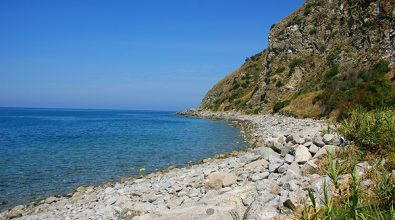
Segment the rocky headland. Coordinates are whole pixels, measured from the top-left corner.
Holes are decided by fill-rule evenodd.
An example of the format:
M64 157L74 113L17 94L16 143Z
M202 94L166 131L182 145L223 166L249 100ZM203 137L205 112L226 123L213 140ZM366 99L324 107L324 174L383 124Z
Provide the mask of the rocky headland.
M147 219L289 219L293 217L295 209L307 201L307 189L311 189L319 196L322 192L323 179L328 178L316 174L317 165L316 161L335 149L345 144L344 140L336 134L323 134L322 131L327 130L329 126L323 121L308 119L299 119L277 115L242 115L230 112L224 113L215 113L198 110L191 110L181 114L193 117L204 117L216 120L226 120L236 123L242 127L241 131L252 146L245 150L204 159L202 163L179 168L174 167L136 179L128 179L121 182L104 184L99 186L80 187L66 197L49 197L38 204L17 206L0 214L0 219L134 219L138 220Z

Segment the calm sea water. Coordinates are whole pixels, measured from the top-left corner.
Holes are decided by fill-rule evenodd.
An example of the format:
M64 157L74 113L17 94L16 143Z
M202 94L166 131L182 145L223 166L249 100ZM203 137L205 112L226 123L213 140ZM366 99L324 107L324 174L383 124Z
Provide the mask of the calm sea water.
M147 173L173 165L181 165L220 153L242 148L246 146L241 137L238 128L230 126L227 122L202 119L192 119L177 115L173 112L139 111L87 110L40 109L0 108L0 205L0 210L17 205L36 201L50 195L68 193L80 185L97 184L113 179L139 174L139 168L145 168Z

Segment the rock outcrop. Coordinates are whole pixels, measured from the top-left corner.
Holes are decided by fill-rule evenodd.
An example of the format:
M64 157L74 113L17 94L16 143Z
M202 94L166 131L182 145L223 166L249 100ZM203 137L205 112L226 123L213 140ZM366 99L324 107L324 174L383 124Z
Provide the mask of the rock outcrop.
M346 73L352 70L362 70L371 66L382 59L388 61L393 68L395 64L395 0L363 0L359 1L349 0L307 0L299 9L272 27L269 34L269 47L262 52L249 58L240 68L215 85L207 94L201 104L200 108L216 111L223 111L234 110L248 113L271 112L275 109L290 105L289 112L301 116L319 116L322 112L322 107L313 101L320 92L319 85L323 83L324 73L335 66L339 68L340 73ZM297 101L290 104L290 98Z

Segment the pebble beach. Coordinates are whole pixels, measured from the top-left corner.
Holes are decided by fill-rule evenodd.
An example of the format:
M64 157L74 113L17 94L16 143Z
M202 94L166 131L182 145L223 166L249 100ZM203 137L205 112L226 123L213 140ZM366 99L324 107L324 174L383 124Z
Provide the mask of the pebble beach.
M179 114L189 117L202 117L214 120L225 120L236 124L241 127L241 131L245 139L251 146L246 150L224 154L202 160L201 163L187 165L183 167L170 167L165 170L137 178L131 178L118 182L111 182L98 186L80 187L65 197L49 197L36 204L18 206L0 213L0 219L132 219L136 220L151 219L288 219L293 218L293 213L298 206L304 204L307 200L307 188L319 193L322 188L323 177L316 173L317 166L316 161L326 155L328 151L334 150L339 147L345 145L345 140L335 134L325 134L321 133L329 126L323 121L311 119L299 119L277 115L243 115L235 113L215 113L197 110L190 110Z

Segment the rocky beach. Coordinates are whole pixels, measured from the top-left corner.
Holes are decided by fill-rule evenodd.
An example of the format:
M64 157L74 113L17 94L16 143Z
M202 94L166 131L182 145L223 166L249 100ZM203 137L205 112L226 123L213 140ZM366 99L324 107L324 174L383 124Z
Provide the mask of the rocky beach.
M174 167L138 178L96 186L80 187L66 197L50 197L34 205L21 205L0 213L0 219L134 219L138 220L147 219L288 219L293 218L293 212L299 205L303 205L307 200L307 189L311 189L318 194L322 193L322 185L324 177L316 174L317 161L331 151L346 143L339 135L321 133L329 127L324 121L309 119L299 119L277 115L243 115L235 113L215 113L204 111L190 110L181 114L191 117L203 117L215 120L224 120L238 124L244 137L251 147L243 151L217 155L212 158L203 159L202 163L178 168Z

